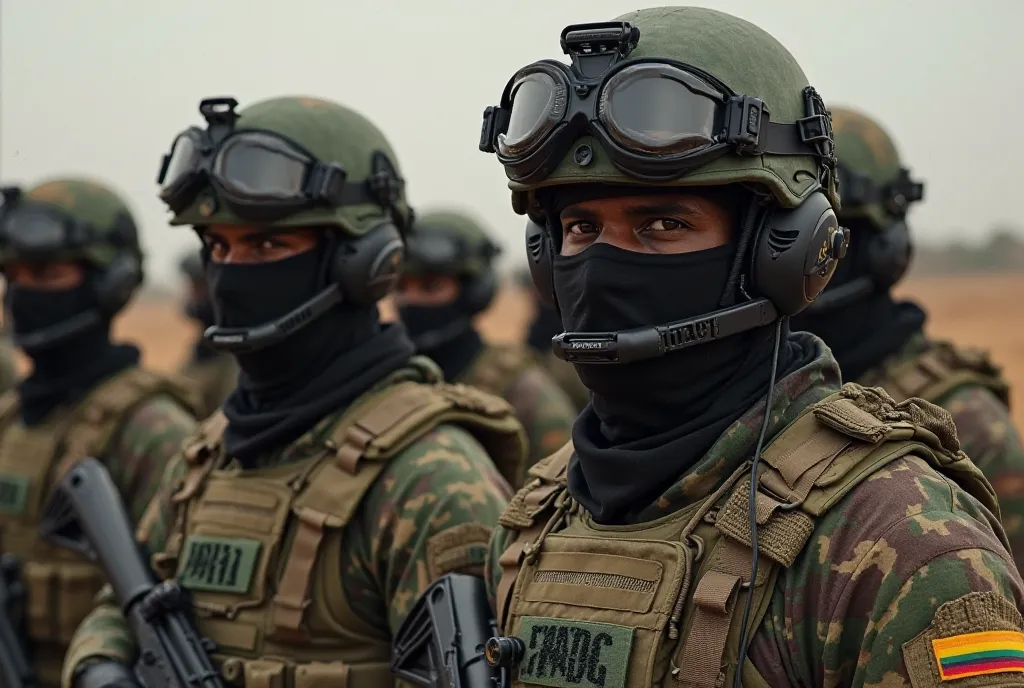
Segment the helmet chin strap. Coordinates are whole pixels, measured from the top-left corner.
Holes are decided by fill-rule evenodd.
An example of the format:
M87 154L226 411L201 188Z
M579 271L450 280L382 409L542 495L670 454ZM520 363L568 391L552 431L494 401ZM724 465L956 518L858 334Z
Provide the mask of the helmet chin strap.
M217 325L207 328L203 335L206 342L213 348L234 353L247 353L263 349L283 340L295 332L304 328L342 301L341 289L339 285L333 284L288 313L268 323L252 327L225 327Z

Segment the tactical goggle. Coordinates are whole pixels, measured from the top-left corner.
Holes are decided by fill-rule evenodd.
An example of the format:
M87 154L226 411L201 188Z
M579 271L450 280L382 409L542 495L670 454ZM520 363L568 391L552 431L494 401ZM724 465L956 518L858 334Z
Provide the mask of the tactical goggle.
M679 61L649 58L625 59L639 41L639 29L624 21L568 26L561 35L562 50L571 56L572 66L548 59L524 67L506 84L500 105L486 108L479 146L485 152L495 152L511 180L531 184L547 176L581 135L592 134L617 168L639 179L654 181L674 178L727 153L746 155L812 155L834 164L834 149L830 117L820 97L813 88L804 89L806 117L791 123L772 122L763 100L737 94L710 73ZM577 151L576 162L582 166L588 164L593 154Z
M45 256L62 251L78 249L105 240L91 224L79 221L57 210L27 202L20 202L16 200L20 192L16 189L3 189L4 203L0 208L0 248L11 249L17 254Z
M890 182L880 186L871 181L868 177L855 172L840 163L837 167L837 178L844 208L851 208L878 203L892 216L901 218L905 216L911 203L918 202L924 199L924 184L911 179L908 169L902 167L896 178Z
M364 184L347 183L347 171L338 163L320 161L301 145L277 133L259 130L234 131L236 101L232 97L202 100L200 110L209 125L206 130L191 126L176 137L169 152L164 155L157 181L160 187L159 195L172 211L179 212L189 205L204 186L211 184L221 198L233 208L251 215L285 215L316 206L335 207L365 203L388 205L396 200L401 184L383 156L374 160L374 176Z

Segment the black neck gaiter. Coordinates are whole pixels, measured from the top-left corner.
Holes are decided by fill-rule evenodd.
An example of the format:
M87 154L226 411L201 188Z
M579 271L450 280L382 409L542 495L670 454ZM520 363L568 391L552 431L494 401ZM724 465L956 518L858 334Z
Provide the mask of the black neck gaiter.
M405 365L415 350L401 325L381 326L375 306L355 306L344 302L280 342L255 352L236 355L241 371L237 388L227 399L223 407L229 423L225 436L227 454L251 466L257 459L294 441L330 413L342 410L387 375ZM211 264L209 268L212 296L219 325L226 327L252 327L276 320L316 294L324 287L326 245L283 260L259 264Z
M526 340L528 345L537 352L548 355L552 351L551 342L554 337L563 332L561 319L555 310L539 300L535 298L535 314L528 328Z
M186 315L200 324L203 330L215 324L216 318L212 303L208 300L191 300L184 309ZM198 363L217 357L218 352L205 340L201 331L193 344L191 362Z
M475 329L470 328L462 331L459 335L442 345L431 349L419 349L420 353L432 359L442 370L445 381L451 382L458 381L469 368L484 347L484 343Z
M913 303L895 303L889 291L876 288L859 299L832 309L816 313L813 308L792 318L792 329L809 331L825 341L839 364L844 381L857 381L869 370L900 349L916 334L922 331L926 317L924 311ZM857 280L863 280L870 274L871 238L876 230L865 221L854 220L849 223L851 231L851 241L846 255L840 262L824 294Z
M602 524L624 523L655 500L704 455L721 434L766 393L770 376L774 325L689 348L658 358L624 364L577 364L580 379L594 394L574 425L572 435L576 453L569 465L568 481L571 494ZM687 254L643 254L597 243L576 256L554 258L555 289L565 330L585 332L616 331L698 316L718 309L736 248L731 245ZM780 349L779 377L807 362L801 350L785 333Z
M40 424L58 407L72 404L84 398L97 384L123 370L139 364L140 352L134 345L112 345L109 336L109 322L102 322L68 340L43 348L24 351L33 362L32 373L19 384L20 412L26 427ZM27 334L50 327L95 307L94 291L89 283L63 291L37 290L11 284L8 288L7 301L16 334Z

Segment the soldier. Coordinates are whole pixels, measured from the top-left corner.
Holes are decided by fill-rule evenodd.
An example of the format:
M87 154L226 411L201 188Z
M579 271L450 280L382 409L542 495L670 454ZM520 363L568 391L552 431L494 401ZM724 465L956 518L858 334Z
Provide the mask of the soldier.
M574 405L578 414L589 402L589 392L580 380L573 365L558 358L552 353L551 342L554 337L562 332L561 320L556 310L538 294L528 270L516 276L523 290L527 292L533 311L532 317L528 326L524 342L538 357L551 376L566 393Z
M26 190L7 188L0 218L0 263L6 280L5 307L10 316L14 343L32 360L32 372L13 390L0 397L0 524L3 550L20 558L28 596L27 633L42 686L59 685L61 660L76 627L92 607L93 597L104 581L99 569L70 553L43 543L36 531L42 505L50 489L77 460L89 454L104 461L135 519L140 517L168 460L196 429L194 396L179 383L141 367L137 346L111 343L110 325L143 281L143 260L136 223L124 201L110 189L87 179L55 179Z
M219 351L210 345L201 334L193 344L191 355L180 370L181 375L191 381L202 396L201 418L206 418L217 410L236 385L239 369L234 357L229 352ZM195 251L190 251L180 259L179 267L182 274L188 281L188 291L184 311L187 316L199 323L204 331L215 324L215 317L201 255Z
M237 113L234 98L206 99L199 105L206 127L189 127L174 140L160 174L160 196L173 213L172 225L191 225L200 238L217 322L205 335L213 347L233 352L241 369L237 388L170 465L138 533L153 554L154 570L188 588L200 632L217 644L214 661L230 686L280 686L389 685L389 639L428 582L449 571L482 572L487 540L510 491L493 466L520 464L526 439L508 403L472 389L441 384L437 366L417 356L401 324L381 325L375 305L396 285L411 217L395 155L381 132L360 114L333 102L307 97L282 97L255 103ZM65 664L63 685L90 686L126 681L137 648L109 594L78 630Z
M832 108L842 200L839 222L851 230L851 250L825 292L807 311L793 321L794 328L809 330L824 340L839 363L845 379L867 386L882 386L896 400L918 397L946 408L953 416L963 449L989 478L999 499L1003 522L1019 569L1024 571L1024 447L1009 415L1009 385L984 351L957 348L952 342L933 340L922 331L927 315L915 302L895 302L891 289L904 276L911 258L912 247L906 216L911 204L923 199L923 184L911 180L891 137L874 119L849 108Z
M527 433L530 448L529 465L554 452L568 441L575 414L570 400L522 345L486 344L474 327L473 318L488 308L496 295L498 283L492 260L501 252L478 221L461 212L436 211L417 218L415 231L409 243L407 259L395 298L399 314L419 352L435 361L440 367L446 380L470 385L505 399L511 404ZM515 486L520 486L528 465L523 465L509 480Z
M532 480L513 498L492 541L487 578L503 634L523 640L517 684L616 688L650 686L864 686L1017 685L1024 666L1023 584L1007 551L991 486L960 450L948 412L918 399L898 404L880 390L840 384L839 369L824 343L808 333L791 333L785 323L821 291L846 247L838 222L832 135L825 106L790 53L758 26L703 7L669 7L632 12L614 22L569 26L561 38L573 66L549 59L522 68L509 83L498 106L486 110L481 148L494 149L510 180L515 211L529 216L527 251L539 291L556 303L567 331L557 339L562 356L574 361L593 399L574 425L572 444L530 469Z

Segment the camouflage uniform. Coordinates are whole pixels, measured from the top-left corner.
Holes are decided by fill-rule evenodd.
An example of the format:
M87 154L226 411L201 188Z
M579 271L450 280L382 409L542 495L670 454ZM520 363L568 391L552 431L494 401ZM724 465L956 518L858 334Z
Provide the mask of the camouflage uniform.
M839 367L821 341L803 332L788 337L808 354L775 384L766 421L764 396L739 417L660 496L607 523L581 504L595 499L571 482L595 455L596 440L588 437L590 455L570 445L531 468L530 479L512 500L491 542L486 581L503 635L517 635L523 644L515 685L631 687L677 684L681 686L864 686L1017 685L1024 645L1024 586L1008 553L992 488L961 450L948 412L920 400L897 403L881 390L840 384ZM672 102L679 117L650 120L615 122L615 142L635 157L613 159L611 124L568 141L551 141L558 118L535 107L544 94L535 78L527 92L530 117L516 113L512 87L484 117L509 178L515 210L547 226L527 238L537 286L567 289L551 266L585 267L596 244L570 255L557 252L562 220L553 219L548 188L578 184L649 185L656 157L643 147L688 134L693 121L711 121L707 103L659 80L671 58L672 80L692 94L716 80L738 92L744 128L758 121L749 111L749 98L762 98L777 128L807 116L823 139L831 138L826 115L792 56L770 36L747 22L710 9L675 7L636 11L618 18L639 29L638 42L626 61L615 63L613 53L637 38L626 29L584 26L561 42L592 86L571 82L547 107L569 112L588 96L601 102L601 112L630 116L629 103L615 103L612 78L646 93L640 70L656 68L657 102ZM838 206L828 145L815 155L772 150L786 135L772 136L755 155L743 147L697 159L665 185L757 184L781 208L813 207L818 192ZM764 253L749 258L776 260L797 242L794 221L785 244L769 223ZM808 251L834 259L842 255L833 218L826 245L808 242ZM578 358L584 381L590 347L573 348L571 338L563 351ZM749 477L761 430L766 434L755 485ZM726 327L726 311L717 311L702 324ZM747 286L756 293L773 288L754 274ZM534 173L545 144L556 158ZM676 338L708 336L696 325ZM604 81L587 71L613 66ZM749 651L743 657L743 629L749 629ZM631 195L617 186L605 199ZM586 344L599 339L597 332L579 335ZM529 138L531 122L538 122L535 146ZM571 53L570 37L584 44ZM577 216L598 212L584 205ZM668 324L656 331L669 340ZM672 352L658 363L671 365Z
M218 351L205 342L201 334L194 344L191 355L180 368L179 373L190 382L202 396L200 417L205 418L214 413L235 387L239 371L236 360L230 353ZM192 250L183 257L179 264L182 274L188 279L190 292L186 301L184 313L205 328L213 324L212 306L200 255Z
M898 400L915 396L940 405L952 413L964 451L983 470L996 489L1004 525L1019 569L1024 572L1024 445L1009 413L1009 387L985 352L959 349L954 343L932 340L919 330L908 335L896 350L878 358L856 381L867 386L882 386ZM854 228L854 232L865 232L882 247L892 246L894 254L905 249L909 260L911 246L904 215L914 198L899 203L901 175L906 174L893 139L876 121L853 109L832 107L841 175L848 175L849 194L844 186L840 222ZM878 292L887 291L902 275L906 265L898 254L895 271L879 258L862 265L851 262L850 266L864 271ZM845 344L820 325L820 320L812 314L793 323L823 337L834 350ZM858 187L881 189L882 195L869 195ZM834 284L826 294L841 287Z
M404 355L405 362L342 408L334 408L294 441L271 443L243 462L229 451L227 408L209 418L164 473L156 497L139 526L139 539L147 543L155 571L188 587L199 631L218 645L213 659L228 684L253 686L388 685L389 638L424 588L437 576L450 571L481 572L488 536L510 493L489 456L520 462L526 445L523 433L506 402L463 387L442 384L438 369L427 360ZM232 144L244 147L251 129L300 145L324 164L340 165L346 170L345 199L284 214L277 227L310 226L331 234L326 246L346 245L356 254L378 235L401 238L410 220L393 152L381 133L358 113L331 102L310 98L276 98L243 109L232 124ZM79 668L87 674L95 665L130 664L138 654L135 642L107 588L95 610L78 629L64 666L63 685L72 686ZM173 224L246 224L221 198L219 188L209 185L177 210ZM366 285L347 284L343 303L355 302L376 318L375 302L385 294L400 264L390 242L379 243L385 254L367 263L379 267L383 289L357 295ZM255 156L249 167L267 165L268 178L279 159ZM208 553L234 557L234 566L218 569ZM219 315L230 307L213 289ZM327 333L317 341L341 338L345 332ZM223 264L207 263L208 270L223 270ZM403 334L403 352L413 348ZM335 324L325 312L319 321ZM292 258L261 264L275 266ZM364 274L368 285L376 273Z
M10 391L0 398L0 484L5 497L0 512L4 550L22 559L24 580L28 591L27 633L33 644L35 666L41 685L58 686L61 662L74 629L91 608L93 597L104 581L98 568L43 542L35 531L43 501L51 487L79 459L88 455L103 460L136 520L155 494L155 485L167 462L195 430L195 396L180 382L130 364L49 412L44 418L28 424L21 418L19 391ZM86 223L96 231L86 246L59 248L44 259L79 260L101 273L125 250L141 257L134 226L123 202L111 191L87 180L65 179L42 183L22 194L2 223L24 207L58 212L61 219ZM18 241L5 237L1 251L4 268L19 259L39 260L37 253L27 257L19 251ZM113 237L116 215L126 218L130 228L125 242ZM82 366L88 365L90 352L82 351ZM15 315L15 339L18 343L18 323ZM77 338L68 342L73 353ZM35 226L27 222L22 226L30 230ZM106 310L105 319L115 314Z
M481 224L464 213L452 211L434 211L418 216L403 274L418 277L446 276L459 280L460 293L454 303L438 306L400 306L399 311L421 353L436 359L453 381L473 386L508 400L526 430L530 446L528 464L503 473L515 487L521 485L527 467L561 447L569 438L575 414L572 403L544 367L521 345L500 345L484 343L473 327L472 318L490 305L497 291L497 280L492 262L498 251ZM452 352L464 346L472 347L473 355L455 359L450 366L446 364Z
M17 371L14 356L13 345L9 333L5 332L0 333L0 392L5 392L11 389L15 386L17 379Z

